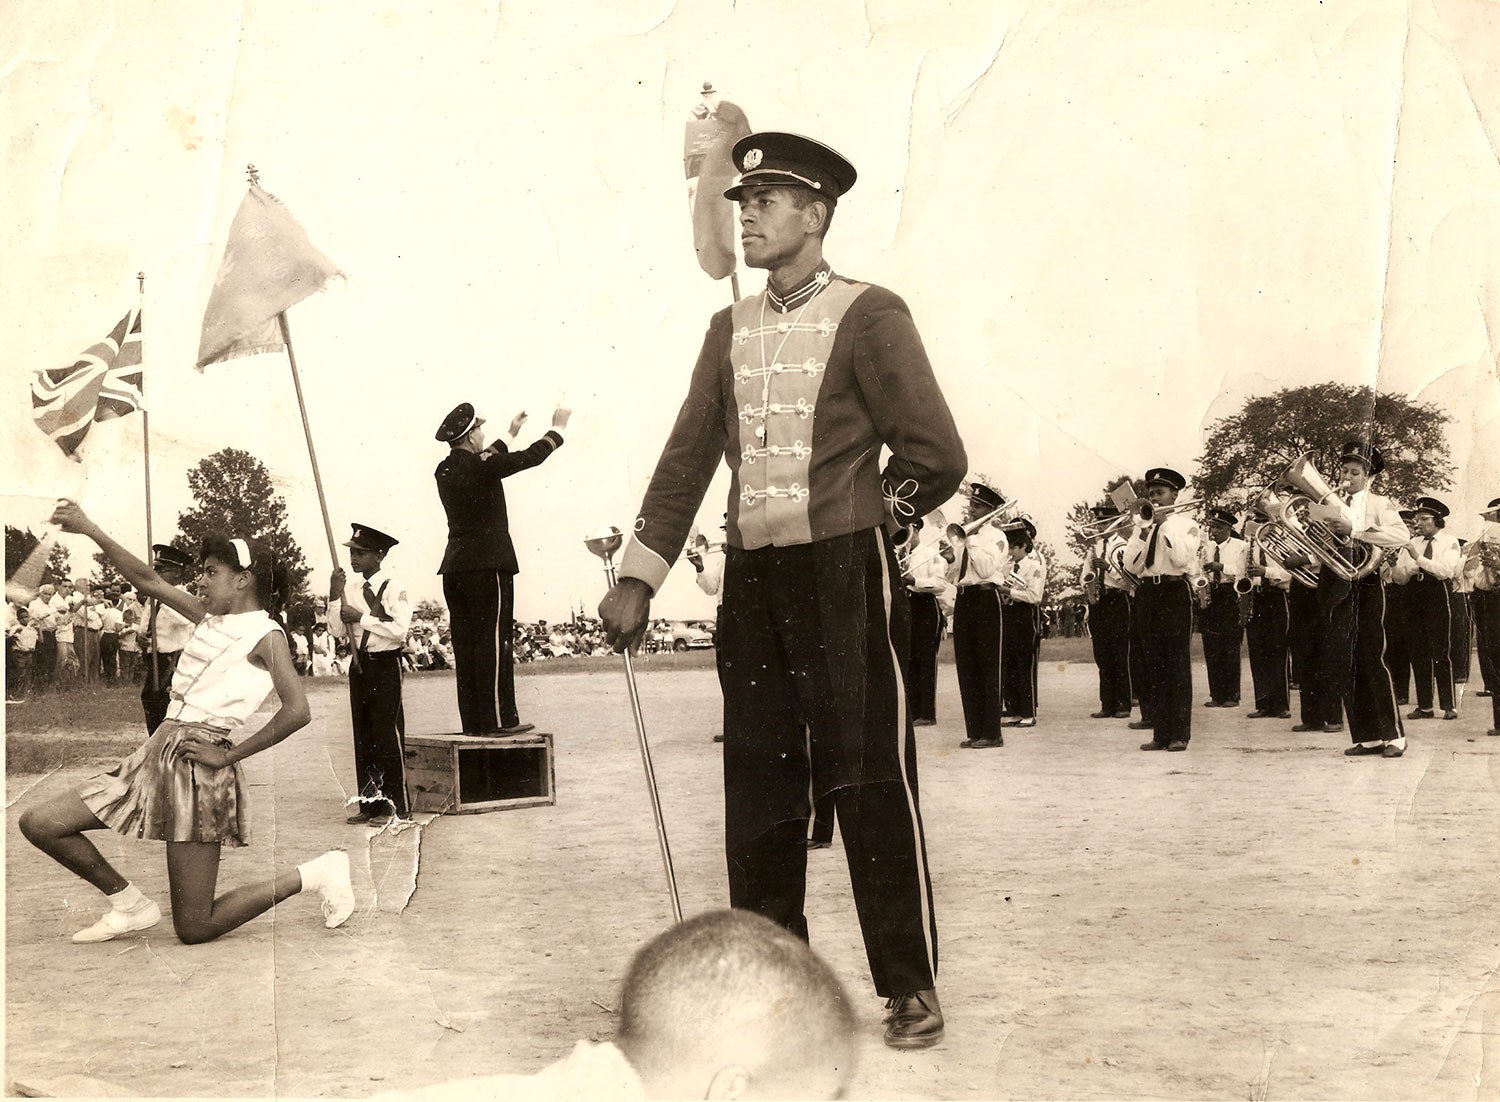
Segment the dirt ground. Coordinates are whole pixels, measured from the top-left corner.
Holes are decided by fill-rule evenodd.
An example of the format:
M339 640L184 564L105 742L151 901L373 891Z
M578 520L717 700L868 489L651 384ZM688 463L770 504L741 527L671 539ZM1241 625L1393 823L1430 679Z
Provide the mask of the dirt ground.
M1488 700L1467 699L1460 721L1413 723L1404 759L1344 758L1345 735L1293 735L1288 724L1199 709L1187 754L1143 754L1122 721L1093 721L1095 669L1077 663L1043 667L1039 727L1009 733L1003 750L966 751L952 666L940 670L939 726L919 730L921 789L938 912L947 1039L933 1051L898 1053L884 1048L840 846L809 855L809 918L813 942L854 994L863 1035L854 1098L1500 1098L1500 798L1500 738L1487 739ZM346 702L338 686L315 689L313 726L248 764L255 841L225 855L221 884L243 883L334 846L351 850L361 907L342 930L323 930L315 901L299 898L209 946L179 945L168 922L129 940L77 947L68 936L94 919L100 898L32 850L14 826L25 806L78 782L87 770L9 779L6 837L7 1083L90 1076L147 1096L351 1096L546 1065L580 1038L609 1038L619 978L633 949L671 919L620 666L604 659L592 671L520 679L521 714L556 735L557 806L441 818L396 836L345 825L342 801L353 770ZM724 905L718 688L712 670L643 674L642 696L685 912ZM410 680L406 712L414 732L454 730L457 717L450 678ZM97 834L142 889L167 905L163 847Z

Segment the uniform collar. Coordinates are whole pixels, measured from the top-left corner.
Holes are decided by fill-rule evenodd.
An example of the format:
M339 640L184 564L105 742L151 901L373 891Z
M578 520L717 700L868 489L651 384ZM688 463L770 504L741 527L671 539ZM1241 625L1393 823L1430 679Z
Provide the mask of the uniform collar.
M831 280L832 272L831 265L824 259L801 285L784 293L780 292L768 281L766 289L766 297L774 311L784 313L799 308L809 302Z

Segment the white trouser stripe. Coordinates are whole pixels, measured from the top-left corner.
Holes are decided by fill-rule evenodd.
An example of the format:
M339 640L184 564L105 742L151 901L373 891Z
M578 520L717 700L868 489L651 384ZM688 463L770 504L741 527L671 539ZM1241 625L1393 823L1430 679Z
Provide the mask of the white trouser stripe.
M882 595L885 611L886 636L887 648L891 661L897 700L895 732L897 756L911 821L918 885L921 898L922 928L930 970L936 978L936 963L932 935L932 906L928 889L928 874L918 814L906 767L905 738L907 727L907 704L900 664L891 639L892 599L892 584L879 529L871 529L870 534L876 545L876 553L881 565Z
M494 709L494 725L497 729L502 726L499 700L502 657L500 643L501 604L502 600L500 573L497 569L495 574L496 586L496 608L494 616L494 674L491 698Z

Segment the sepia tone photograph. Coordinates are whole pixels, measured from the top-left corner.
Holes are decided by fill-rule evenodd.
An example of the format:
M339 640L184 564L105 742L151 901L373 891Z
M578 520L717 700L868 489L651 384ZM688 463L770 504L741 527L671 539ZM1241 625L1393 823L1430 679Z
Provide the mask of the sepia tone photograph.
M0 0L2 514L6 533L5 1093L13 1096L268 1098L1500 1099L1500 446L1500 9L1490 0L997 0L993 2L648 0L371 6L265 0L193 5Z

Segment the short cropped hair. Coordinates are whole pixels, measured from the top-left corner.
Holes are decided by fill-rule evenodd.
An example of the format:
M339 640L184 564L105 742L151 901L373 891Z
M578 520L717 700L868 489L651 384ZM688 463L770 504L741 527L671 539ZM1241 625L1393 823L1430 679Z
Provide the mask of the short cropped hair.
M764 917L742 910L720 910L697 916L663 932L636 953L623 983L617 1044L644 1079L649 1080L696 1066L709 1066L729 1052L752 1073L794 1082L797 1072L853 1052L854 1019L845 990L831 970L804 942Z
M824 207L825 212L823 224L819 236L820 240L825 237L834 215L836 206L835 201L808 188L797 186L791 186L786 188L790 196L790 201L796 210L805 210L809 204L815 201L821 203Z

